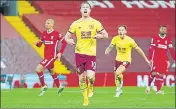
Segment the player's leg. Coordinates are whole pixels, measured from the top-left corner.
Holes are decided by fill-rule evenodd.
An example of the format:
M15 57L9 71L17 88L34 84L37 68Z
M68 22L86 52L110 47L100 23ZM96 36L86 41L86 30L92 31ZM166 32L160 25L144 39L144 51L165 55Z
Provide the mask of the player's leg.
M58 74L54 72L54 68L53 67L49 69L48 69L53 79L54 83L57 87L58 89L59 87L58 91L58 95L60 95L63 90L64 90L65 86L61 85L59 82Z
M82 93L84 100L83 106L87 106L89 104L88 93L86 79L86 71L85 73L83 69L82 71L78 72L79 78L79 85L82 92Z
M59 87L58 91L58 95L60 95L63 90L64 90L65 86L63 86L64 84L61 85L59 81L58 75L54 70L54 65L55 59L51 59L50 63L45 66L49 71L53 79L54 83L54 85L55 83L58 89Z
M43 72L44 68L40 63L36 68L36 72L39 77L40 83L42 87L45 86L44 76Z
M165 76L164 74L168 71L168 63L167 62L163 62L163 63L158 64L158 68L157 66L156 69L158 72L156 75L155 80L155 84L154 82L155 86L156 84L157 90L156 94L164 94L163 90L162 92L161 89L164 82Z
M93 95L93 87L95 79L95 75L96 65L96 57L92 56L91 56L89 57L88 58L88 59L86 63L86 73L88 80L88 97L92 97Z
M79 54L75 54L75 58L77 70L77 73L79 77L79 86L82 92L82 93L84 100L83 106L87 106L89 103L88 95L87 86L86 80L85 65L85 58L81 58L83 57Z
M150 93L151 84L154 80L155 76L156 76L157 72L152 71L149 76L149 80L148 85L146 89L146 93Z
M39 77L40 83L42 87L41 90L41 94L40 92L39 96L42 96L45 92L47 89L47 85L45 84L43 70L44 72L44 68L43 65L39 64L36 68L36 72Z
M94 92L93 87L95 79L95 71L91 70L87 70L86 73L88 80L88 97L92 97Z
M156 94L165 94L163 93L165 92L161 91L162 85L164 81L164 79L162 75L158 73L157 74L155 80L155 84L157 88L157 90Z
M117 88L116 89L116 93L115 97L119 97L122 93L123 81L123 73L126 69L125 66L121 65L116 69L115 74L115 83Z
M119 97L122 93L123 81L123 73L130 64L129 62L116 62L115 69L115 83L117 88L116 89L116 93L115 97Z

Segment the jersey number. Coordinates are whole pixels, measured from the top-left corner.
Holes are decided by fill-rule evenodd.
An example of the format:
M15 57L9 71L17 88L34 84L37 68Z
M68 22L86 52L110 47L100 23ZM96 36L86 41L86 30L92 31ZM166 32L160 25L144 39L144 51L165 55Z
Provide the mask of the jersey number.
M95 71L96 69L96 62L92 61L90 62L92 62L92 66Z
M46 59L42 61L42 64L44 64L49 60Z

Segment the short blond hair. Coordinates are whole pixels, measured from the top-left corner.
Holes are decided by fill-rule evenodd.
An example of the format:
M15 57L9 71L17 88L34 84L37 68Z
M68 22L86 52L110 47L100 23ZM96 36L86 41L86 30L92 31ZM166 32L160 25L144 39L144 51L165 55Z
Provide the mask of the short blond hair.
M80 6L80 10L83 4L88 4L91 10L91 8L92 8L90 4L87 2L82 2Z
M52 19L47 19L46 22L47 22L51 21L52 23L53 24L54 24L54 20Z
M125 25L119 25L118 28L122 27L126 28L124 29L127 30L127 26Z

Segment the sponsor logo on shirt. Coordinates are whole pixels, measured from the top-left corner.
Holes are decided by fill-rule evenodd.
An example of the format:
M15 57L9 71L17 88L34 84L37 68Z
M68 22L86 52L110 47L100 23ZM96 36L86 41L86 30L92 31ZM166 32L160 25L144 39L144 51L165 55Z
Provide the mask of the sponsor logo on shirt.
M158 48L168 49L167 48L167 46L162 44L158 44Z

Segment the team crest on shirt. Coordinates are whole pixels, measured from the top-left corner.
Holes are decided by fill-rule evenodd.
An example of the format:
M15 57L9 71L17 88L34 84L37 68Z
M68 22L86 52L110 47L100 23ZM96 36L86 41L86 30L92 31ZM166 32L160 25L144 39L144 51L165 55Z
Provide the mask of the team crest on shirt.
M165 41L165 44L167 44L167 41Z
M90 30L91 29L95 28L94 27L93 23L92 25L89 25Z

